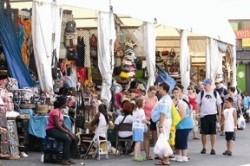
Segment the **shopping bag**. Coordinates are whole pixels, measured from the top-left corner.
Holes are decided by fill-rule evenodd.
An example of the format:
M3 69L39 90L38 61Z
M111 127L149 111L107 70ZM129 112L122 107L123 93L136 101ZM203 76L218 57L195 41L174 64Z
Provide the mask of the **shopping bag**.
M246 127L246 123L244 118L242 114L241 114L237 121L238 128L243 129Z
M166 136L165 136L162 132L159 136L157 141L153 150L155 155L162 157L165 157L170 156L174 153L173 152L167 140Z

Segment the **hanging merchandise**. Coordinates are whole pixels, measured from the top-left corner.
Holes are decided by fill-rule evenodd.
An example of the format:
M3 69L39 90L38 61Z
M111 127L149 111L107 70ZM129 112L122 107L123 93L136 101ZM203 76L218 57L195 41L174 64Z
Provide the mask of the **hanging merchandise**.
M77 75L78 81L83 82L87 79L86 78L87 74L86 75L87 71L86 68L82 67L77 67Z
M52 64L51 62L52 70L51 68L52 72L52 78L55 79L56 79L61 77L61 73L58 62L56 55L56 50L54 50L52 54Z
M5 57L7 64L8 68L8 72L12 78L16 78L18 81L20 88L26 87L30 87L34 86L34 83L28 70L22 58L19 43L14 25L12 21L12 17L10 4L8 0L6 4L5 5L3 1L0 1L0 5L8 7L6 9L2 8L0 11L0 42L3 48Z
M169 53L170 57L175 57L176 55L176 53L174 49L172 48Z
M97 49L93 47L91 47L90 50L90 54L91 58L97 59Z
M92 34L91 38L90 39L90 47L98 48L97 47L97 36L96 38L95 34Z
M70 21L69 20L66 24L65 32L68 33L75 33L76 31L76 25L75 21L71 21L73 20Z
M67 60L72 61L79 59L78 58L77 52L75 48L68 48L67 53Z
M165 50L161 52L161 55L164 56L168 56L169 55L169 51L167 50Z
M80 36L78 36L77 41L78 45L77 43L77 52L78 56L77 65L79 67L84 67L85 52L85 49L84 38Z
M162 63L163 61L163 60L160 54L160 51L156 51L155 53L156 59L156 63Z
M65 35L65 45L66 47L70 47L77 46L77 37L78 39L77 34L76 32L70 33L66 32Z

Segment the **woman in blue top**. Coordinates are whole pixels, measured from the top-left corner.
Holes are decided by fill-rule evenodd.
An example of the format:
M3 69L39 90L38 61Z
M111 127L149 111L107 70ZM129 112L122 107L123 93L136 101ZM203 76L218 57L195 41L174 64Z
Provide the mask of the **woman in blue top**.
M173 89L174 100L173 100L180 115L181 116L181 120L176 127L176 131L175 146L176 153L175 157L171 159L171 160L179 162L186 162L188 161L187 152L188 144L187 146L188 140L188 136L193 127L193 124L191 114L190 104L186 101L185 100L180 98L179 90L176 88Z

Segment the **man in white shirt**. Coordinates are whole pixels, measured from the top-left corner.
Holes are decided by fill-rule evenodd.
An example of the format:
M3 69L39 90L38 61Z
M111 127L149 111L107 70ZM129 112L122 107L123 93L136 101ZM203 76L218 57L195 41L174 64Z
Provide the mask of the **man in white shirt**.
M211 145L211 150L210 155L215 155L216 153L214 149L215 148L216 138L216 130L217 114L218 116L219 120L221 116L221 105L222 101L220 96L212 87L212 80L210 79L206 79L203 81L204 89L205 90L200 91L196 98L197 104L197 110L199 114L200 112L200 131L202 136L202 140L201 138L203 148L201 152L201 154L205 154L206 152L207 135L210 135Z

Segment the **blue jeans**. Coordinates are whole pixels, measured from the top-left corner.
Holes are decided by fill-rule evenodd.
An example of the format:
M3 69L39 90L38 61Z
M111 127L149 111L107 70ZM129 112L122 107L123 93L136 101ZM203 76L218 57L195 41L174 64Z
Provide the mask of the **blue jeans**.
M46 132L47 136L51 137L57 140L62 142L63 144L63 152L62 157L64 160L68 160L69 159L73 149L76 147L76 140L71 138L69 135L56 128L50 128L52 129L47 129Z

